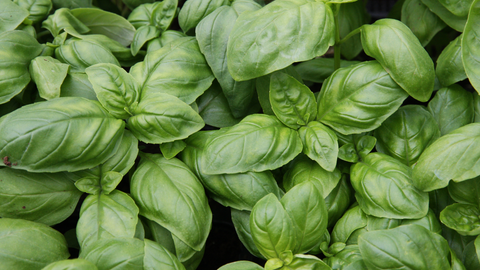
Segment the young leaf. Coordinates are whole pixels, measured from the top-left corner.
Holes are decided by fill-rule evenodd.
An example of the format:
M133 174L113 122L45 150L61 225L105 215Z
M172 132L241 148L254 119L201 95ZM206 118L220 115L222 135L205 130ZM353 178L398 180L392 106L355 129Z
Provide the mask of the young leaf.
M349 33L365 24L369 23L370 19L370 16L367 11L364 2L355 0L356 1L349 1L350 3L341 4L337 14L338 20L338 24L340 35L340 39L344 38ZM355 35L350 38L345 42L340 45L340 50L342 55L347 59L352 59L356 57L362 50L360 35ZM333 70L333 62L331 67Z
M478 166L480 159L480 123L472 123L457 129L439 138L424 151L420 157L413 171L413 182L416 187L424 191L430 191L441 188L446 187L451 179L458 182L470 179L480 175L480 166Z
M334 131L320 123L315 121L312 121L306 126L299 128L299 134L302 140L303 146L303 152L310 158L315 161L327 171L333 171L336 166L338 154L338 144L337 137Z
M159 29L162 33L163 32L168 29L173 20L177 14L177 12L178 0L164 0L166 1L162 1L160 6L157 6L152 15L151 21L155 27Z
M379 217L403 219L410 218L420 218L426 215L428 211L428 203L429 199L428 194L417 189L412 183L412 172L411 168L391 157L378 153L371 153L363 159L363 161L352 166L351 171L351 179L352 185L356 192L355 196L362 210L367 214Z
M80 34L84 34L90 31L90 29L72 14L70 10L66 8L61 8L56 10L54 14L50 15L47 19L42 22L42 27L47 29L55 37L59 36L61 31L67 31L67 30L71 33Z
M417 161L424 149L440 137L440 131L436 122L432 115L423 106L417 105L407 105L402 107L385 121L374 133L377 140L376 147L377 151L392 156L408 166L412 166Z
M280 1L273 2L257 11L243 13L236 21L228 42L227 54L228 68L234 80L242 81L262 76L290 65L294 62L305 61L324 54L334 42L334 19L332 9L323 2L314 2L306 0ZM316 35L311 35L311 29L316 29Z
M422 102L428 101L433 91L435 75L433 61L412 32L406 25L396 20L390 19L381 19L370 25L364 25L362 29L362 44L366 54L376 59L385 69L392 78L398 84L412 97Z
M201 20L218 8L226 3L225 0L187 0L183 6L178 15L179 24L184 33L188 33L189 31L194 29Z
M133 77L122 68L112 64L104 63L106 64L98 64L88 67L85 71L96 93L97 97L100 102L109 112L111 114L120 119L126 119L131 116L135 103L139 101L140 94L139 91L139 84Z
M51 0L14 0L14 3L25 9L29 12L28 19L32 21L34 24L39 22L47 16L50 12L52 8L52 4Z
M427 6L423 4L421 0L406 0L402 7L401 17L401 21L411 29L414 34L419 40L422 46L426 46L435 35L444 28L447 26L436 14L429 10Z
M252 262L246 261L238 261L224 265L217 270L263 270L264 268L259 265Z
M202 163L202 170L207 174L236 173L250 171L262 171L275 169L284 165L300 153L303 147L300 137L296 131L284 126L276 117L266 115L254 114L246 117L238 124L228 129L211 140L207 145L205 149L206 153L212 153L204 156Z
M473 205L460 203L456 203L448 206L440 213L440 219L443 224L452 229L456 231L462 235L470 235L475 236L480 234L480 211L478 207Z
M318 98L318 110L317 119L318 121L331 127L335 130L346 135L374 130L387 118L397 110L408 95L388 74L378 62L374 61L370 61L337 70L323 85Z
M459 32L463 32L467 18L467 16L457 16L451 12L443 5L442 5L440 1L434 0L421 0L430 10L438 16L449 26Z
M61 90L61 86L63 82L67 75L69 69L69 65L61 63L61 62L51 57L37 56L30 64L29 69L31 73L31 77L36 84L39 92L39 96L47 100L59 97Z
M463 64L462 59L462 55L461 46L462 34L455 39L449 43L447 47L441 52L437 59L436 74L439 81L444 87L446 87L463 80L467 78Z
M480 41L477 39L480 34L480 0L474 0L470 8L467 22L464 29L461 44L462 58L466 73L468 77L470 82L477 92L480 94Z
M133 40L131 46L131 52L133 56L137 55L140 50L144 45L147 42L160 36L161 32L159 29L154 26L146 25L147 26L142 26L137 29L133 38Z
M28 10L14 3L10 0L0 0L0 4L1 8L0 13L0 21L2 22L0 25L0 33L13 30L17 28L29 15Z
M113 117L97 102L81 98L58 98L47 101L24 106L5 116L0 119L0 155L5 161L1 166L9 166L34 172L45 172L76 171L93 167L103 163L115 153L123 136L124 122Z
M160 144L160 149L163 155L166 159L170 159L174 157L185 149L186 145L187 146L185 142L181 140L177 140L172 142Z
M162 9L163 9L163 0L162 2L148 3L143 4L139 6L132 10L128 17L128 21L137 29L143 26L147 26L149 25L154 26L154 14Z

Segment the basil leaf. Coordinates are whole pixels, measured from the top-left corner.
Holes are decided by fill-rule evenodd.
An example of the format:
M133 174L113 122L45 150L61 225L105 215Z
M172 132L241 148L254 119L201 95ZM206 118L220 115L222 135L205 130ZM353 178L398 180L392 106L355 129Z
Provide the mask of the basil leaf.
M0 104L5 103L18 94L27 86L30 81L30 75L28 71L28 67L31 60L38 56L42 51L44 45L39 44L35 38L23 31L16 30L0 33L0 51L2 55L0 62L0 68L2 71L0 75Z
M161 32L158 28L157 28L153 26L146 25L148 26L142 26L137 29L134 35L133 40L131 46L131 52L133 56L137 55L140 50L143 46L146 43L151 40L160 36Z
M97 101L96 94L90 82L86 73L80 72L74 72L72 73L68 73L61 87L60 97L82 97L88 99Z
M119 42L124 46L128 46L132 42L135 31L135 28L124 18L114 13L101 10L97 8L77 8L70 11L75 17L90 29L89 33L94 34L101 34Z
M480 209L476 206L468 204L459 203L455 203L446 207L440 214L440 219L443 224L452 229L456 231L462 235L470 235L474 236L480 234Z
M0 243L0 259L2 266L8 269L40 269L53 262L66 259L70 256L64 236L59 232L44 224L34 222L21 219L0 218L0 236L2 240Z
M371 153L363 159L363 161L352 166L351 171L351 179L352 185L356 192L355 196L362 210L367 214L380 217L403 219L408 218L420 218L426 215L428 211L428 203L429 199L428 194L417 189L412 183L412 172L411 168L391 157L378 153Z
M42 22L42 27L47 29L55 37L59 36L61 31L67 31L80 34L84 34L90 31L90 29L72 14L70 10L66 8L61 8L56 10L54 14L50 15L47 19Z
M451 182L448 186L448 191L451 197L457 202L467 204L471 204L476 206L480 206L480 199L478 195L480 192L480 180L479 177L460 182Z
M186 37L187 37L184 33L179 31L173 30L166 30L166 31L162 33L160 37L152 40L148 42L147 47L147 53L149 53L159 49L165 46L169 43L174 41L179 38Z
M279 258L281 253L288 250L293 251L297 245L297 238L294 224L291 218L275 195L269 194L257 202L257 203L253 209L250 218L250 227L253 240L260 253L268 259L273 258Z
M449 26L459 32L463 32L467 18L467 16L457 16L452 13L446 8L442 5L440 1L434 0L421 0L430 10L438 16Z
M441 132L442 136L460 127L473 122L474 118L473 98L472 94L458 85L452 85L445 88L439 89L432 100L428 103L428 109L433 116L437 123Z
M345 134L351 134L364 132L374 130L386 119L397 110L408 95L400 86L396 84L379 63L375 61L369 61L338 70L328 78L322 86L318 100L318 109L317 120L322 123L331 127L338 132Z
M211 13L216 9L227 2L223 0L187 0L183 6L178 15L178 21L180 26L184 33L186 33L194 29L201 20Z
M461 46L463 65L464 65L466 74L470 82L477 92L480 94L480 74L479 70L480 64L480 50L478 47L480 43L477 38L480 33L479 26L480 28L480 1L476 0L471 4L470 10L461 41Z
M92 7L92 0L52 0L53 5L55 9L63 8L67 8L72 9L84 7Z
M433 61L415 36L407 26L397 20L389 19L381 19L370 25L364 25L362 29L362 44L366 54L376 59L385 69L392 78L398 84L412 97L422 102L428 101L433 91L435 75Z
M104 64L98 64L88 67L85 71L96 93L98 99L103 106L115 117L121 119L125 119L131 116L135 102L139 102L139 85L132 76L123 69L115 65L106 63Z
M32 21L32 23L37 23L43 20L50 12L52 8L52 4L51 0L14 0L14 4L15 3L19 6L25 9L29 12L28 19Z
M235 80L242 81L262 76L290 65L294 62L305 61L324 54L334 42L334 26L333 13L329 6L322 2L313 2L306 0L296 1L277 1L270 4L257 11L241 14L235 23L228 42L227 55L228 69ZM311 29L317 29L316 35L311 35Z
M434 13L425 5L423 4L421 0L406 0L402 7L401 17L401 21L411 29L414 34L419 40L422 46L426 46L435 35L444 28L446 27L446 24Z
M116 190L108 194L89 195L84 201L80 210L80 215L77 226L76 232L79 243L82 249L89 247L98 240L111 238L122 237L133 238L138 220L138 214L139 210L132 198L125 193Z
M13 30L17 28L29 15L28 10L14 3L10 0L0 0L0 5L2 9L0 11L0 21L2 22L0 25L0 33Z
M478 165L480 158L480 153L478 149L480 146L480 124L476 123L472 123L457 129L439 138L424 151L420 157L413 171L413 182L416 187L424 191L430 191L444 187L446 187L451 179L458 182L470 179L480 175L480 168Z
M340 39L342 39L351 32L365 24L369 23L370 17L365 7L365 3L356 0L349 3L341 4L338 10L338 23L340 35ZM359 35L355 35L350 38L345 42L340 45L340 50L342 55L347 59L352 59L356 57L362 50L361 40Z
M226 264L219 268L217 269L220 270L260 270L264 269L264 268L252 262L246 261L237 261L235 262Z
M127 126L130 130L140 141L159 144L173 141L183 139L194 133L201 129L204 125L202 118L188 105L179 99L168 94L160 93L155 93L143 97L137 107L132 110L133 116L127 119Z
M37 56L30 64L29 69L31 73L31 77L36 84L39 92L39 96L47 100L59 97L60 95L60 88L66 76L69 69L69 65L61 63L61 62L51 57Z
M337 222L334 227L331 235L332 243L340 242L342 243L346 243L354 231L363 228L367 226L367 217L365 213L361 209L359 206L354 206L345 212L345 213Z
M154 13L163 8L163 2L157 2L153 3L147 3L139 5L132 10L128 17L128 21L137 29L143 26L147 26L149 25L154 26L153 22L154 14Z
M328 213L328 228L332 228L343 215L348 208L351 204L353 200L353 191L351 187L350 182L346 175L343 175L340 180L336 186L325 198L325 202Z
M374 133L377 140L376 148L378 152L390 155L408 166L412 166L417 161L424 149L440 137L440 131L436 122L431 113L421 105L408 105L402 107L385 121Z
M251 80L242 82L235 81L228 71L227 64L227 48L228 40L236 20L241 13L246 11L251 12L260 9L260 6L253 1L238 0L233 2L231 6L223 6L218 8L199 22L196 28L196 36L200 48L219 83L234 117L242 117L246 115L249 109L248 105L254 96L255 88L255 82Z
M359 248L365 263L369 269L389 269L393 268L430 269L450 269L450 265L448 259L449 249L447 241L437 234L433 233L418 225L405 225L393 229L368 232L359 237Z
M8 168L0 169L0 189L3 191L0 195L0 216L3 218L11 218L24 219L41 223L51 226L62 222L72 214L82 193L75 188L74 181L79 179L73 174L62 172L64 173L46 174L47 173L37 174L31 173L21 170L16 170Z
M185 149L186 145L187 146L185 142L181 140L177 140L172 142L160 144L160 149L163 155L166 159L170 159L176 156Z
M261 255L258 249L254 243L251 233L250 226L250 217L251 211L244 211L236 210L235 208L231 208L231 215L232 221L235 227L235 230L237 234L239 239L247 250L253 255L259 258L265 259L263 255Z
M78 258L76 259L72 259L57 261L50 264L43 268L41 269L44 270L63 270L67 269L84 270L98 270L98 268L92 263L84 259Z
M285 126L273 116L253 114L246 117L238 124L230 128L213 139L206 145L205 152L214 154L205 155L202 164L203 171L207 174L236 173L250 171L262 171L275 169L284 165L300 153L303 147L301 140L297 132Z
M327 171L332 171L335 169L337 160L338 152L338 146L337 137L333 131L319 122L314 121L307 124L309 125L303 127L299 129L299 134L302 139L303 145L303 152L310 158L315 161Z
M467 78L463 64L462 59L461 46L462 34L455 39L451 42L448 45L440 54L437 59L436 74L438 79L442 85L446 87L455 83L463 80Z
M168 160L159 155L146 154L142 154L142 159L140 164L131 179L131 193L133 197L140 209L141 214L165 227L186 244L197 251L201 250L204 245L210 229L212 216L203 187L196 177L184 163L175 158ZM175 198L176 203L172 205L171 200ZM177 215L180 211L182 215Z
M466 0L451 2L447 0L439 0L440 3L451 12L455 15L458 16L467 16L469 12L469 10L472 4L473 0Z
M117 150L123 134L124 125L123 121L114 118L105 111L98 102L80 98L58 98L43 102L24 106L0 119L0 156L16 168L36 172L76 171L93 167L105 162Z
M314 58L314 59L300 63L294 66L295 69L304 81L307 81L315 83L323 83L334 71L334 58ZM343 61L343 59L340 63L340 67L344 68L359 63L358 61Z
M176 39L164 47L147 55L144 62L139 62L131 68L130 73L140 83L142 96L151 92L163 92L177 97L188 104L192 103L199 96L211 85L214 77L198 47L195 38L187 37Z

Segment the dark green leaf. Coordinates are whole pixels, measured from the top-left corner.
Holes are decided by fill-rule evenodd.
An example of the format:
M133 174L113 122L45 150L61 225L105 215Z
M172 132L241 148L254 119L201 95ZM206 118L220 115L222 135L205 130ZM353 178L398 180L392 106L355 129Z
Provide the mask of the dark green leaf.
M460 182L451 182L448 186L448 191L451 197L457 202L467 204L471 204L476 206L480 206L480 196L479 198L480 190L480 178L477 177L475 178Z
M480 31L480 0L474 0L471 6L469 16L463 32L463 36L461 42L461 47L463 64L465 68L465 71L470 82L477 92L480 94L480 43L479 39Z
M264 255L261 255L258 249L254 243L251 233L250 226L250 217L251 211L244 211L236 210L235 208L231 208L231 215L232 221L235 227L235 230L237 234L239 239L250 253L259 258L265 259Z
M480 211L478 207L473 205L460 203L456 203L446 207L440 214L440 219L443 224L452 229L453 229L462 235L471 235L475 236L480 234Z
M352 31L360 27L364 24L367 24L370 20L370 16L367 11L365 7L365 3L362 1L356 1L356 0L349 3L341 4L338 13L338 22L339 26L340 38L342 39ZM345 42L340 45L341 54L347 59L353 59L362 51L362 47L360 35L355 35Z
M451 42L448 45L442 52L437 59L436 74L438 79L443 86L449 86L455 83L463 80L467 78L463 64L462 59L461 46L462 34L455 39Z
M469 10L474 0L467 0L455 1L443 0L439 0L440 3L447 9L455 15L458 16L467 16L469 12Z
M463 32L467 18L467 16L462 16L460 17L455 15L442 5L440 1L434 0L421 0L430 10L438 16L449 26L459 32Z
M300 74L302 79L306 81L317 83L323 83L325 79L327 79L334 71L334 58L316 58L311 60L303 62L299 64L294 66L295 70ZM343 61L343 59L340 63L340 67L347 67L360 62L356 61Z
M435 35L444 28L445 28L446 24L434 13L429 10L427 6L423 4L421 0L406 0L402 7L401 17L401 21L407 25L411 29L414 34L419 40L422 46L426 46Z
M236 124L241 120L234 117L230 108L227 100L219 84L215 80L209 89L201 96L196 100L198 107L199 113L207 125L209 125L220 128L225 127L232 126Z

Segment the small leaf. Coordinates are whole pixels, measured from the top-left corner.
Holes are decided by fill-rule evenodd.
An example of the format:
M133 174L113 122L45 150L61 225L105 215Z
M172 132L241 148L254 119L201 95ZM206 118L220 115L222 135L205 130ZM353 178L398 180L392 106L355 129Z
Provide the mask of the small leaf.
M146 26L142 26L136 30L131 46L131 52L133 56L137 55L141 48L149 41L160 36L161 32L159 29L154 26L144 25Z
M463 64L462 59L462 53L461 46L462 34L455 39L449 43L447 47L443 50L437 59L436 74L437 77L442 86L446 87L458 82L462 81L467 78Z
M32 60L29 69L33 80L36 84L39 92L39 96L47 100L59 97L62 84L67 75L69 69L69 65L61 63L61 62L51 57L39 56Z
M177 141L172 141L174 142L160 144L160 149L163 155L166 159L170 159L174 157L185 149L186 145L187 146L185 142L181 140L175 140Z
M357 151L354 144L352 143L348 143L343 145L339 148L338 157L339 159L352 163L357 163L359 159L359 157L357 153Z
M462 235L470 235L475 236L480 234L480 211L478 207L473 205L460 203L456 203L446 207L440 214L440 219L443 224L452 229L456 231Z
M216 9L223 5L226 2L223 0L187 0L183 6L178 15L179 24L184 33L188 33L189 31L194 29L200 21Z

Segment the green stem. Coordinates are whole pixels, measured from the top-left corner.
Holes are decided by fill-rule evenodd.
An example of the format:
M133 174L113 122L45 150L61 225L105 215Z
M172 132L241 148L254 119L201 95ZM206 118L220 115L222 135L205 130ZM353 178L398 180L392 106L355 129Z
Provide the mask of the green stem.
M39 39L44 36L50 34L50 31L46 30L43 31L39 33L38 33L36 38Z
M334 55L334 70L336 70L340 68L340 59L341 55L340 40L340 36L338 18L338 11L337 13L334 17L335 27L335 36Z
M341 40L340 39L339 44L341 44L345 42L350 38L355 35L361 32L361 30L362 26L352 31L346 36Z

